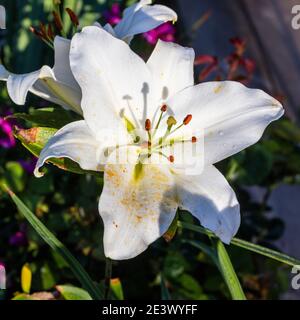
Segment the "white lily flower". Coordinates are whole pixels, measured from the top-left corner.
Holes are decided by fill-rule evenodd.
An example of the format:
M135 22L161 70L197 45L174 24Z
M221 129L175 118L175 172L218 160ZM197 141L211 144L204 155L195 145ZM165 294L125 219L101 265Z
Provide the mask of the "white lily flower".
M41 69L34 72L19 75L8 72L3 65L0 65L0 80L7 81L8 92L12 100L19 105L24 105L26 100L27 93L30 92L48 101L53 102L67 109L71 109L77 113L82 114L80 103L81 99L81 91L79 86L75 80L71 71L69 58L70 40L57 36L54 41L55 63L52 69L48 66L43 66ZM116 37L120 38L129 43L134 35L145 32L155 28L164 22L177 20L177 16L175 12L166 6L158 5L150 6L152 0L141 0L141 1L127 8L124 12L124 17L114 29L108 24L104 28ZM5 25L5 9L0 7L0 28ZM98 23L98 27L102 28Z
M6 29L6 11L4 6L0 5L0 29Z
M117 260L133 258L142 252L153 242L166 232L175 216L177 208L186 209L199 220L202 225L212 231L225 243L229 243L238 230L240 223L239 204L234 192L224 177L213 165L255 143L260 139L266 126L283 115L283 109L280 103L261 90L250 89L239 83L230 81L205 83L194 86L193 73L194 51L175 44L159 41L147 63L134 53L124 42L117 39L104 30L96 27L85 27L81 33L75 35L71 43L70 58L72 71L82 90L82 105L84 120L69 124L62 128L49 141L40 155L35 171L35 176L41 176L39 169L49 159L55 157L67 157L77 162L83 169L96 170L104 169L104 188L99 201L99 211L104 223L104 247L106 256ZM145 139L132 139L128 124L138 129L145 128L151 143L146 146L147 159L155 159L165 152L165 137L160 134L165 131L175 141L174 145L195 144L204 138L204 169L191 176L184 169L176 167L176 156L167 154L157 162L141 164L141 156L145 155ZM106 149L109 145L120 153L125 152L132 161L120 164L109 161L115 152L109 153L107 163L100 163L99 151ZM189 136L183 141L176 140L180 131L185 132L189 127L197 136ZM114 141L114 133L121 125L123 141ZM102 135L102 128L111 128L111 141ZM158 126L158 131L152 134L149 130L152 122L153 128ZM175 118L179 123L176 131ZM157 144L162 148L157 151ZM168 125L172 130L166 131Z

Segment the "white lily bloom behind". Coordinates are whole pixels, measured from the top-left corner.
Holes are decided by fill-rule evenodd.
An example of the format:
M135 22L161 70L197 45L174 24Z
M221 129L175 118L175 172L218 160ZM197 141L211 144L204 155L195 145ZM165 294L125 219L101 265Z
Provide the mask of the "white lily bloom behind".
M19 75L10 73L0 64L0 80L7 81L8 92L11 98L16 104L21 105L25 104L28 91L48 101L53 102L67 109L70 109L79 114L82 114L80 103L81 99L81 91L79 86L74 78L70 68L69 54L70 46L70 40L57 36L54 41L55 62L54 67L44 66L41 69L34 72ZM116 25L114 29L109 25L104 26L104 29L108 31L115 36L129 43L134 35L145 32L155 28L164 22L177 20L177 16L175 12L166 6L158 5L150 6L152 0L143 0L129 7L124 12L124 16L120 23ZM0 28L5 27L5 11L4 7L0 6ZM97 22L97 26L102 27Z
M46 160L52 157L67 157L72 159L85 169L96 170L104 164L104 186L99 203L99 211L104 223L104 247L106 256L115 259L128 259L136 256L167 231L175 216L177 208L187 209L206 227L213 231L224 243L229 243L238 230L240 223L239 204L234 192L226 180L213 164L244 149L260 139L267 125L283 115L283 109L281 104L263 91L250 89L237 82L209 82L194 86L193 77L194 51L172 43L158 42L147 64L130 49L127 45L104 30L97 27L86 27L72 39L70 54L71 69L82 91L82 107L84 120L70 124L62 128L47 144L41 154L35 170L36 176L41 176L39 170ZM187 176L184 167L178 169L176 156L172 157L168 154L160 159L160 163L148 164L139 163L146 152L147 158L154 159L167 150L158 130L156 134L148 131L152 144L148 144L145 152L145 140L133 140L125 124L131 123L136 128L143 129L148 127L151 122L165 129L176 118L180 128L170 135L175 145L192 144L204 138L204 170L199 170L194 176ZM109 160L114 156L114 151L109 154L106 164L99 161L99 150L103 150L109 145L102 135L102 129L109 128L113 134L121 125L123 129L122 136L128 136L128 143L125 138L121 148L114 149L129 154L134 161L123 164L115 164ZM185 140L176 140L189 126L196 135ZM120 144L112 138L110 142L112 148ZM162 117L158 123L160 111Z

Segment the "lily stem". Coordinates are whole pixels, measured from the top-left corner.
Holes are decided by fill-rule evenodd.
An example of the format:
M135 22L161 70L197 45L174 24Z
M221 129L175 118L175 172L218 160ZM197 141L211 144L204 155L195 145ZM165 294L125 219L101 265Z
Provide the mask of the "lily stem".
M105 273L104 290L104 300L108 300L109 295L110 291L110 285L112 273L112 260L108 258L106 258Z

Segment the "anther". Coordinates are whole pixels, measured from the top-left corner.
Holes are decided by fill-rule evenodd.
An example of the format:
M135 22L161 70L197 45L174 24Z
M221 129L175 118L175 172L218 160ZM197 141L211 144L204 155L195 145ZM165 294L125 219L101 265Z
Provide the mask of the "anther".
M167 105L165 104L163 105L162 106L160 110L162 111L160 112L166 112L167 108Z
M145 129L146 131L150 131L151 129L151 123L150 119L146 119L145 124Z
M172 164L174 161L175 160L173 155L170 155L168 158L168 159Z
M197 141L197 139L194 135L192 138L192 143L196 143Z
M189 124L192 119L192 115L190 114L188 115L184 118L183 123L185 125Z
M176 125L177 121L176 120L173 116L169 116L167 120L168 129L169 128L170 128L174 125Z

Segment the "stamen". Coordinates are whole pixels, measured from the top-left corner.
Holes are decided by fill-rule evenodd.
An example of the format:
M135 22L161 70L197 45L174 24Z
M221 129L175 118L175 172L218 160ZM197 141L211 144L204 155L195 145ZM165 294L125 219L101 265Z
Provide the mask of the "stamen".
M189 124L192 119L192 115L190 114L188 115L184 118L183 123L185 125Z
M165 104L159 109L161 110L161 114L160 115L156 126L155 127L155 131L153 135L154 136L156 132L156 131L158 128L162 119L163 113L166 112L167 108L167 105Z
M161 112L166 112L167 108L167 105L165 104L161 107L160 111L161 109Z
M145 130L149 132L151 129L151 123L150 119L146 119L145 124Z
M170 155L168 158L168 160L172 163L173 163L175 159L173 155Z
M193 136L192 139L192 143L196 143L197 141L197 137Z
M171 128L174 124L175 126L177 122L176 120L173 116L169 116L167 120L168 129L172 129Z

